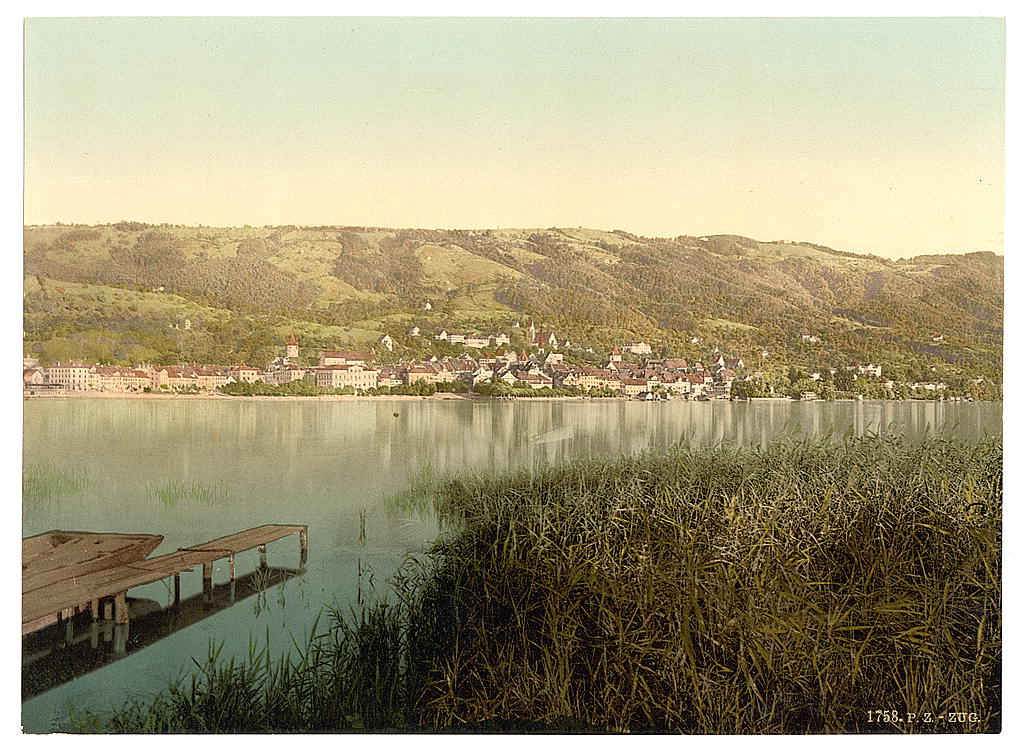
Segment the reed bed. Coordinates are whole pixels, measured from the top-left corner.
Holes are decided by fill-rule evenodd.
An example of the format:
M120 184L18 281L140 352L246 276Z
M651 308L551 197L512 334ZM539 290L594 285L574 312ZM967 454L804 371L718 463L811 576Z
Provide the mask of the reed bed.
M26 464L23 473L23 506L35 505L47 501L65 499L76 495L92 487L95 483L84 471L64 468L46 463L42 464Z
M990 732L1000 729L1002 447L1000 440L918 442L878 437L779 444L760 449L680 448L610 461L584 460L537 472L446 478L433 483L432 504L448 528L423 563L410 563L393 581L397 599L347 614L336 612L293 653L272 661L255 650L245 663L211 661L155 701L128 705L106 722L85 716L79 726L117 731L497 731L739 733ZM965 723L869 722L869 710L909 713L969 712L978 720Z
M224 501L227 497L227 488L224 481L218 481L209 485L197 482L184 482L172 481L160 487L147 486L148 499L161 502L166 508L172 508L183 502L190 502L207 504L217 501Z

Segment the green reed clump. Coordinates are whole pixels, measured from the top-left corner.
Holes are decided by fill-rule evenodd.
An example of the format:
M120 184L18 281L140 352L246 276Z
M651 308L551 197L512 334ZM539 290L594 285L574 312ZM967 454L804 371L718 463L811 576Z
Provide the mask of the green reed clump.
M380 604L346 618L332 611L328 630L314 627L304 644L294 643L294 652L271 658L269 637L262 643L251 642L246 659L222 658L221 646L210 645L206 659L196 660L194 672L170 684L167 690L151 701L129 700L110 717L100 717L90 712L72 712L73 727L79 732L213 733L391 731L411 729L412 711L404 660L399 653L408 618L399 607Z
M23 471L23 505L28 506L46 501L74 496L91 487L95 483L84 471L64 468L49 464L27 464Z
M867 731L867 709L977 711L990 729L999 717L1001 446L997 440L974 444L938 439L915 445L897 439L871 439L777 445L764 449L679 449L608 462L584 461L529 476L512 474L447 481L434 496L440 514L461 524L459 535L437 546L436 586L468 581L457 614L466 631L458 652L446 656L446 673L425 693L427 721L441 728L464 720L577 718L611 729L645 729L707 733Z
M868 438L780 444L761 449L681 448L609 461L583 460L533 473L467 476L436 481L432 502L451 533L435 544L425 565L411 565L395 579L397 599L347 618L335 613L328 631L311 637L293 660L202 669L197 682L150 705L123 710L108 726L117 731L461 730L652 731L699 733L759 733L936 731L934 724L871 725L867 710L977 712L980 721L954 731L993 731L1000 723L1002 442ZM229 717L191 716L199 702L222 699Z
M226 499L227 495L227 488L225 483L221 481L208 485L197 482L193 483L173 481L159 487L148 486L147 491L148 497L152 500L161 502L166 508L171 508L183 502L190 502L206 504Z

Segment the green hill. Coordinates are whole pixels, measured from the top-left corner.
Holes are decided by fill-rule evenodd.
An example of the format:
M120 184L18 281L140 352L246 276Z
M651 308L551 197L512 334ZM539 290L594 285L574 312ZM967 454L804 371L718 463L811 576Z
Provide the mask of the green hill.
M942 370L1000 377L1002 361L1003 258L986 252L893 260L838 251L814 243L762 242L739 236L644 238L622 231L579 229L426 230L349 227L196 228L124 222L105 226L25 227L25 348L48 360L76 357L126 362L148 359L159 361L259 362L276 354L281 339L292 327L311 356L317 348L367 347L386 332L398 341L397 353L411 355L437 351L435 342L405 336L407 328L503 330L522 340L511 324L530 318L578 344L602 352L618 341L644 339L664 353L699 357L712 347L767 363L813 367L874 360L912 376ZM820 341L804 343L797 334L806 327Z

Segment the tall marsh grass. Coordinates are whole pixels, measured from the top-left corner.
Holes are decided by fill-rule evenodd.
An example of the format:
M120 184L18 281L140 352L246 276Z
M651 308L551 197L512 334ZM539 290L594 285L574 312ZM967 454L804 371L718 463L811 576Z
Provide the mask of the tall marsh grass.
M999 440L965 442L941 439L912 443L890 437L777 444L763 449L681 448L609 461L585 460L541 471L437 480L431 496L438 515L451 526L423 564L409 564L394 580L397 599L346 615L337 612L289 657L208 664L155 701L128 705L107 722L85 717L79 726L117 731L556 731L726 733L801 733L994 731L1000 728L1002 447ZM973 712L979 721L965 724L869 723L868 710L911 712Z

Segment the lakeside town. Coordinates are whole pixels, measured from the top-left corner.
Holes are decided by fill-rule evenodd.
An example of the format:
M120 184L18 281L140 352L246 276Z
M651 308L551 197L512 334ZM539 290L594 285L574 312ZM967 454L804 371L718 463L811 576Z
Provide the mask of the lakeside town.
M24 396L63 396L81 394L220 394L240 396L299 396L335 394L359 396L408 394L431 395L437 392L471 393L489 397L574 396L636 399L649 401L675 399L695 400L774 399L818 400L845 399L905 399L972 400L984 378L976 377L955 391L943 380L897 382L885 375L882 364L856 364L805 371L790 369L782 380L765 370L749 369L743 357L727 356L714 347L703 361L654 356L652 346L642 341L614 345L598 366L567 363L564 352L573 346L550 331L538 331L532 321L526 331L529 349L513 350L508 334L473 335L442 330L427 337L414 325L408 335L466 347L467 352L460 357L443 356L393 362L387 358L395 343L387 334L379 340L380 351L318 351L316 365L299 364L299 341L292 330L280 355L262 367L243 365L140 365L129 367L68 360L43 367L35 357L24 357ZM797 337L805 342L816 338L804 328ZM467 350L496 350L473 358ZM756 357L765 358L769 353L763 349Z

